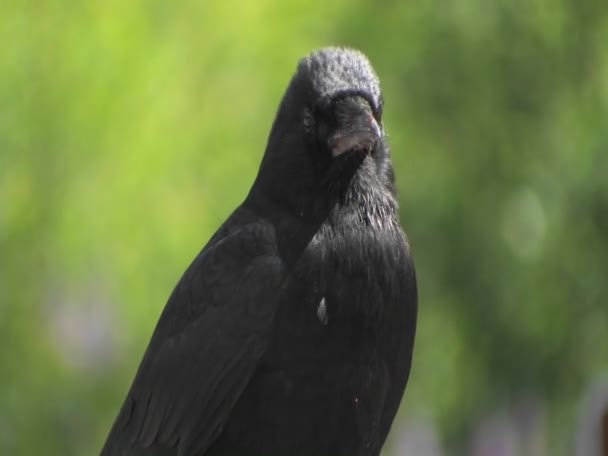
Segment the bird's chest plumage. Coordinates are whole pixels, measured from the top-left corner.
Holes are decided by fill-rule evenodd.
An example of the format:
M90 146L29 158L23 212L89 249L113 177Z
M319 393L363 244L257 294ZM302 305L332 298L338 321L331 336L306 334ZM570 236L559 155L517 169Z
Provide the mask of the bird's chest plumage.
M401 318L407 292L407 249L404 237L395 219L385 220L354 211L323 223L291 263L287 278L282 287L268 348L243 396L239 401L221 441L233 454L236 447L248 454L362 456L376 456L386 432L383 416L390 389L395 387L394 351L386 338L395 322Z
M254 381L257 398L263 398L263 421L273 416L264 426L283 436L276 445L296 445L285 449L286 454L298 454L295 448L304 448L311 454L366 454L364 449L372 444L390 380L389 371L381 339L385 323L397 306L404 273L401 261L404 245L399 231L365 230L346 225L339 227L324 226L312 240L291 272L276 314L274 334L268 352ZM288 435L295 428L299 436L294 442Z
M306 249L295 269L289 284L294 289L293 293L288 292L285 305L292 313L307 312L317 316L325 331L331 333L332 328L349 328L361 334L373 334L381 328L383 320L394 304L395 291L404 275L400 263L402 244L398 231L361 226L343 224L339 226L323 226Z

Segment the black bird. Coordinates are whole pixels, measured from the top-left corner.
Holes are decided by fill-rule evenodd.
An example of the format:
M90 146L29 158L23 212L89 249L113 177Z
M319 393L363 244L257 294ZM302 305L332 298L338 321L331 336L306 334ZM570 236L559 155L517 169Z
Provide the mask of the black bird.
M415 274L408 242L400 226L394 177L382 121L383 103L378 79L367 58L358 51L340 48L320 49L301 60L279 107L257 177L248 196L219 229L189 267L174 290L160 318L130 390L104 446L101 455L308 456L376 456L380 453L403 394L410 370L417 315L417 292Z

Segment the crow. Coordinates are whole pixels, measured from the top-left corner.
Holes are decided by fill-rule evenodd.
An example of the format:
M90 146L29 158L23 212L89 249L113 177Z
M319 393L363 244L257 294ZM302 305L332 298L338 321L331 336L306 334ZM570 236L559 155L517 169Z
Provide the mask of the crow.
M383 101L378 78L367 58L357 50L330 47L318 50L301 59L277 111L257 177L244 202L226 220L184 273L166 304L129 391L102 450L102 456L150 455L241 456L379 456L402 397L410 373L417 315L417 285L408 241L399 223L395 180L382 119Z

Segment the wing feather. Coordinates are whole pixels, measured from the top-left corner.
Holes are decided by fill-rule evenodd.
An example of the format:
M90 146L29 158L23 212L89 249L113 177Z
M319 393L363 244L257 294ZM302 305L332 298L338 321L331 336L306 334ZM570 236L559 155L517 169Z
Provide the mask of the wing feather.
M162 450L164 454L187 455L204 453L221 431L229 417L230 412L251 378L266 347L284 275L284 267L277 254L272 229L260 223L243 226L213 240L201 253L186 272L173 292L156 328L129 393L102 452L102 456L146 454Z

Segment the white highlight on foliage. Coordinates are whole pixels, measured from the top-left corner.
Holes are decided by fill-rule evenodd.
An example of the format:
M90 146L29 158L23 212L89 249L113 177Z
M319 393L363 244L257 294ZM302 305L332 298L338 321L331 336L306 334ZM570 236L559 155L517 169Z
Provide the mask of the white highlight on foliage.
M523 259L532 259L540 253L547 230L546 211L538 194L530 188L524 188L513 193L504 207L502 227L502 234L505 241L516 255Z
M587 389L580 403L578 423L575 440L576 448L575 456L603 456L608 452L608 448L603 448L604 442L608 441L608 436L604 435L608 430L605 426L608 419L608 372L594 379Z
M428 456L444 456L441 443L439 430L435 422L425 414L409 417L403 421L397 421L393 427L393 431L388 435L388 447L393 451L381 453L384 455L391 454L397 455Z
M49 313L48 324L52 343L65 362L73 368L84 370L103 370L112 360L116 354L116 342L112 337L113 326L109 303L99 296L101 292L89 294L85 293L75 296L68 294L56 294L49 292L52 296L48 308Z
M488 415L482 416L476 425L472 436L471 449L472 456L514 456L525 455L544 456L548 455L545 412L542 402L538 397L530 396L514 397L513 402L503 409L495 409Z

